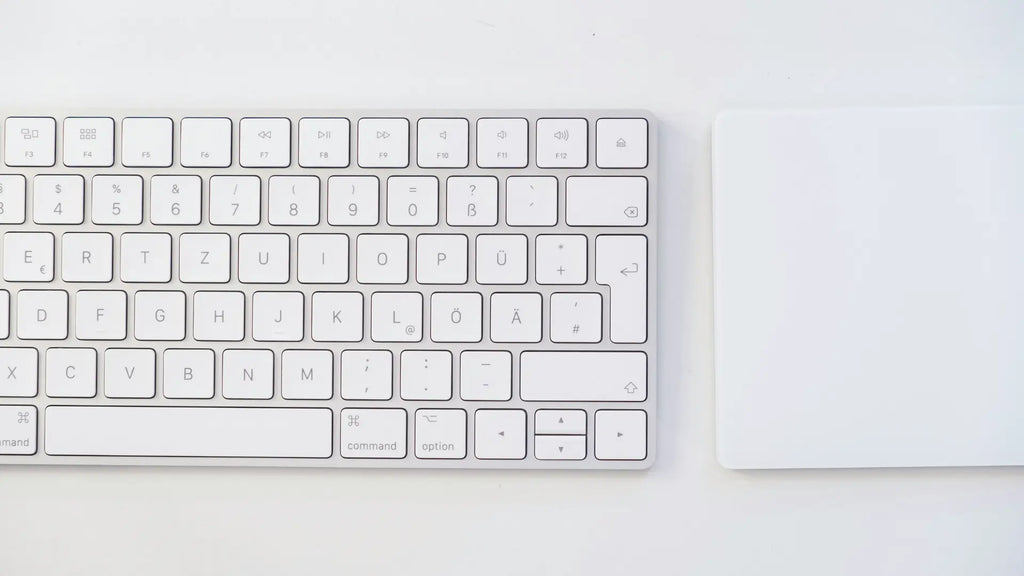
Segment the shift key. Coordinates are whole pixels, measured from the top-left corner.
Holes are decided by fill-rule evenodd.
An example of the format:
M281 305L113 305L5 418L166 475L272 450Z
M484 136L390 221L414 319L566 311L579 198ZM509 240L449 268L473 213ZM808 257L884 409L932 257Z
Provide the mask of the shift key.
M526 351L521 354L520 365L520 394L524 401L626 401L643 402L647 396L647 355L643 352L562 352Z

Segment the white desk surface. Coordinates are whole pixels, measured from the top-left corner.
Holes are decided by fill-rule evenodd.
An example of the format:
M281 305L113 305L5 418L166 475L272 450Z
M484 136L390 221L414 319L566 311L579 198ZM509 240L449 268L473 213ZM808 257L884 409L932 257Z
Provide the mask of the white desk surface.
M208 469L0 468L0 574L7 576L63 574L542 574L1019 575L1024 573L1024 469L732 472L720 468L714 459L710 212L710 125L716 112L726 107L1023 103L1024 99L1024 4L1011 0L862 0L846 2L723 0L561 2L535 0L488 4L477 2L210 2L4 2L0 6L0 106L55 103L103 106L460 107L646 107L661 118L661 327L659 459L649 473L551 473Z

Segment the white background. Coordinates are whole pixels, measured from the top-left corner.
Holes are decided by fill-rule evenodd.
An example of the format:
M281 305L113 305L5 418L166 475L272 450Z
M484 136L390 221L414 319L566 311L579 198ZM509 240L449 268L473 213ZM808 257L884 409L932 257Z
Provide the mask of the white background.
M1024 469L962 469L740 473L722 470L714 460L709 152L710 122L723 107L747 105L795 106L1023 103L1024 94L1024 3L973 0L851 1L686 0L675 2L409 2L317 3L301 1L113 3L0 1L0 106L13 113L18 105L300 107L645 107L661 118L661 321L659 459L649 473L552 473L209 469L0 468L0 574L249 574L698 574L703 575L1024 574Z

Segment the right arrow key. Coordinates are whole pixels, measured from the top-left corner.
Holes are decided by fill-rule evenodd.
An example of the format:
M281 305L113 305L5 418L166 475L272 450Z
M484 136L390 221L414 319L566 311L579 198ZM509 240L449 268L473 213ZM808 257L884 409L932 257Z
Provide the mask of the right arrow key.
M644 460L647 456L647 413L642 410L598 410L595 417L595 457L600 460Z

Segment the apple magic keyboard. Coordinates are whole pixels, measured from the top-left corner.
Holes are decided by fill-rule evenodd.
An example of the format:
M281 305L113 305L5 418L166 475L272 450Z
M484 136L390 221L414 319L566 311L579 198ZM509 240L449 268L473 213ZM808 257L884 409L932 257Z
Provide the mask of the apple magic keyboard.
M93 464L500 468L647 468L655 455L657 126L649 113L632 111L173 111L10 111L0 123L0 464Z

